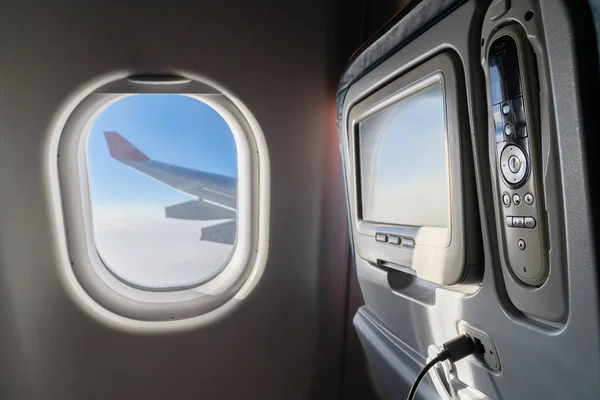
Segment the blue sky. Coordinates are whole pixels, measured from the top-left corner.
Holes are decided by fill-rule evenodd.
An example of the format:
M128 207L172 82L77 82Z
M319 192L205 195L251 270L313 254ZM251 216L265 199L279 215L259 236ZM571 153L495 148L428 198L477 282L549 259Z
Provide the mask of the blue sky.
M111 158L103 135L104 131L117 131L151 159L185 167L234 177L237 176L237 162L234 138L228 125L216 111L204 103L186 96L165 94L144 94L131 96L114 103L101 113L93 124L88 141L88 170L93 204L104 206L134 205L145 206L166 206L189 200L189 197L151 179Z

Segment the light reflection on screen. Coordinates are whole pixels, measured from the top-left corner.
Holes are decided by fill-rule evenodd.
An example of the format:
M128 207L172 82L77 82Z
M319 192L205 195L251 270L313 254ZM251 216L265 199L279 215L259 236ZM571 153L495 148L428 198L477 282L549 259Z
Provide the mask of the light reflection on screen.
M390 107L366 119L359 124L358 136L362 205L362 219L369 222L414 226L449 227L449 180L443 86L440 82L402 100Z

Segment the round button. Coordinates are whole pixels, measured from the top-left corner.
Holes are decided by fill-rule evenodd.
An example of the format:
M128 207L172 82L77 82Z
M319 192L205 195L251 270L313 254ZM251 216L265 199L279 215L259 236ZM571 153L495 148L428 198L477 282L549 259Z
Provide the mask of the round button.
M513 196L513 200L514 204L518 206L519 204L520 206L521 200L521 199L519 195L518 194L514 194Z
M511 144L504 147L500 157L500 167L503 177L509 185L518 185L523 183L527 174L527 163L528 161L524 152L520 147Z
M528 205L532 205L534 201L534 198L532 194L530 193L526 193L524 197L524 202Z
M510 196L508 193L503 193L502 197L502 201L505 206L509 206L511 201Z
M509 157L508 162L508 166L511 172L516 173L519 171L521 165L521 161L520 160L517 156L513 155Z
M505 125L504 131L507 136L511 136L513 132L513 128L511 124L506 124L508 125Z
M504 115L508 115L510 113L511 109L510 105L508 104L504 104L502 108L502 111Z
M519 249L522 251L526 249L526 244L524 240L520 239L519 239L517 243Z

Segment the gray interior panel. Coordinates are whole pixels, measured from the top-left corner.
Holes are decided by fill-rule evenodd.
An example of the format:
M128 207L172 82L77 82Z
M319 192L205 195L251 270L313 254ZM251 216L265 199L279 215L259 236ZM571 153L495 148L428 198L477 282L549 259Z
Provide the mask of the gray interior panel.
M553 316L532 317L519 310L521 303L514 300L498 249L498 221L494 206L496 191L492 183L489 156L489 134L484 72L481 65L481 30L488 3L473 1L466 3L423 33L349 87L344 100L344 111L392 78L400 76L441 52L451 50L458 54L464 69L467 101L464 105L468 110L483 241L484 275L480 285L465 289L468 293L425 284L418 279L398 277L401 272L390 272L355 257L358 276L366 304L355 317L355 324L382 389L389 399L405 393L425 360L430 345L443 343L459 334L459 325L466 323L485 333L493 341L501 369L493 370L472 356L456 363L456 373L461 382L492 398L520 399L541 398L596 398L600 388L597 372L600 368L599 317L596 263L593 250L588 183L583 155L584 138L577 81L574 35L564 3L558 0L536 2L535 17L542 20L538 36L545 41L548 73L547 88L550 101L541 105L548 108L548 124L553 124L552 134L561 161L558 172L563 184L554 186L564 211L554 216L564 228L564 259L553 267L565 274L564 293L569 316L561 323L552 322ZM560 305L550 301L545 306L560 314ZM428 391L433 386L424 385L422 398L431 398ZM403 343L393 347L390 343Z
M494 160L494 154L505 144L490 140L490 160L494 185L498 185L494 198L496 209L499 245L499 254L506 287L511 301L522 312L545 320L564 322L568 313L565 259L564 255L563 204L560 194L563 184L558 166L560 161L557 140L557 118L554 114L554 99L552 95L547 53L549 46L543 38L541 14L536 2L525 0L512 4L501 16L497 13L500 6L509 3L498 1L493 2L484 19L481 38L484 44L481 51L482 62L488 83L487 53L494 39L506 37L521 39L519 44L524 102L529 112L527 128L529 132L526 144L529 148L532 171L524 186L517 189L509 189L496 172L496 168L501 168ZM534 217L535 229L508 228L505 221L507 215ZM523 197L522 205L518 206L512 201L508 207L502 204L501 193ZM522 32L527 34L538 62L532 58L527 50L528 42ZM535 204L526 205L524 199L527 193L535 193ZM517 248L518 240L526 240L527 248L524 252ZM531 20L526 20L525 16L529 11L535 15ZM494 136L491 117L490 118L490 139ZM535 273L533 266L542 264ZM535 288L529 284L539 282ZM536 272L541 279L535 279ZM526 272L524 266L530 267Z

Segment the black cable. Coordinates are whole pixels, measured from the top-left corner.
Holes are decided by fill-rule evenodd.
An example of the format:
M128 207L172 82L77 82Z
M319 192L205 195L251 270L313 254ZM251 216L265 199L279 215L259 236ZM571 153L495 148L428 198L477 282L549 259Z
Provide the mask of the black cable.
M409 393L407 400L414 400L418 387L423 379L432 367L439 362L449 360L453 363L473 353L476 349L474 342L468 335L464 334L443 344L443 350L426 365L421 371L414 382Z
M439 362L442 361L439 356L437 356L431 360L421 371L414 382L408 395L407 400L414 400L419 385L423 379L432 367Z

